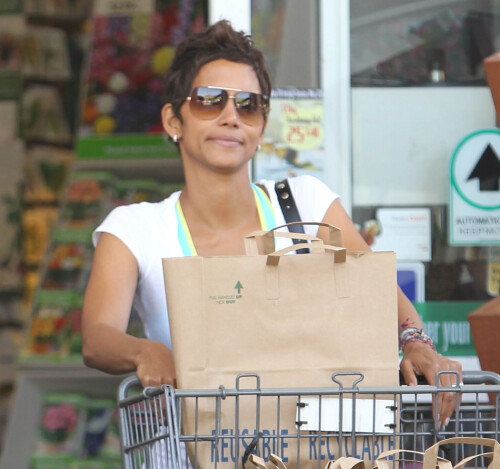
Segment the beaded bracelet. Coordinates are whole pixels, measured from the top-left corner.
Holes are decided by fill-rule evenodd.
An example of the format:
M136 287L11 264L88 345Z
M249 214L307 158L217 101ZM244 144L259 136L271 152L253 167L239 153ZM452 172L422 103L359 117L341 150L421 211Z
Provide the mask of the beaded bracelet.
M400 337L400 344L402 352L407 344L413 342L420 342L425 343L430 346L434 350L436 350L434 345L431 339L428 335L424 333L422 329L418 329L413 327L408 327L401 332Z

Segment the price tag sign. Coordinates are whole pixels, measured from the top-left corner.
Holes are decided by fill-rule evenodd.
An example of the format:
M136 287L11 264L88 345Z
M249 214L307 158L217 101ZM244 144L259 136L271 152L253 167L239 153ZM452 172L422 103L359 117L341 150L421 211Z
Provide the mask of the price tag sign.
M133 15L139 13L153 13L155 4L153 0L101 0L96 3L94 12L95 16L110 16Z
M316 103L309 103L306 101L296 101L283 103L281 116L283 120L282 137L284 142L291 148L297 150L305 150L319 147L323 141L323 106Z
M318 89L277 88L272 90L271 99L271 108L261 148L253 159L253 180L266 179L280 180L286 177L305 175L312 175L324 181L325 156L324 145L324 119L322 91Z
M489 257L487 267L487 285L488 293L493 296L500 295L500 246L491 246L489 249Z

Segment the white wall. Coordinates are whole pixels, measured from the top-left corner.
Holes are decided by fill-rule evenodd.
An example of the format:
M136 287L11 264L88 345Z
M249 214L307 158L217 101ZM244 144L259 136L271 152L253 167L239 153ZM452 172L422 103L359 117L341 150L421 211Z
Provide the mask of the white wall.
M388 205L447 204L449 199L449 163L455 148L466 135L478 129L496 127L496 119L491 93L488 87L412 87L408 88L352 88L353 176L353 202L355 206Z

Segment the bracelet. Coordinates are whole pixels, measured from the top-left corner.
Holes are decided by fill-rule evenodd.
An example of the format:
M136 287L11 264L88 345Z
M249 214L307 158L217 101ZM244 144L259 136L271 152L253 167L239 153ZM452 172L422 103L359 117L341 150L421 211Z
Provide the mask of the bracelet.
M424 343L430 346L434 350L436 350L431 338L420 329L411 327L403 330L400 335L400 343L401 349L404 353L405 345L412 342L419 342Z

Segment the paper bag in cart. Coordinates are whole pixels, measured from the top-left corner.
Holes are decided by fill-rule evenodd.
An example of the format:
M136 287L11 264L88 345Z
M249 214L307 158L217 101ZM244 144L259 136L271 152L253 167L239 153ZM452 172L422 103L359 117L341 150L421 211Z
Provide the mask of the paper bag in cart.
M393 252L347 253L340 245L340 231L327 224L330 235L330 246L325 245L317 238L313 239L311 253L299 255L284 255L290 249L274 252L274 236L291 237L291 233L259 232L246 237L247 256L193 257L163 259L164 275L178 387L186 389L234 388L236 374L254 372L259 374L263 388L328 387L336 386L331 379L332 372L357 370L364 373L363 386L395 386L399 385L398 366L396 259ZM235 430L234 406L223 411L221 429L229 435L245 435L240 448L232 441L221 449L199 443L196 450L199 467L230 467L240 466L241 457L256 434L255 406L239 409L238 422ZM291 467L297 459L297 439L287 439L286 434L297 433L296 420L297 399L293 402L281 402L279 418L275 409L267 409L261 404L259 430L263 435L274 435L269 451L278 455ZM328 460L349 452L350 442L340 451L336 441L314 443L311 439L300 444L300 467L318 467L318 458ZM213 408L204 409L201 401L196 409L184 407L183 434L193 434L194 412L198 415L197 433L211 435L215 425ZM364 444L368 448L375 447L377 452L392 449L388 438L383 437L374 445ZM361 457L373 460L378 456L369 448ZM262 242L264 254L257 254L257 240Z

